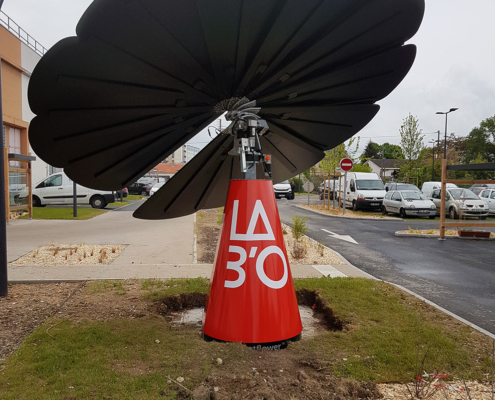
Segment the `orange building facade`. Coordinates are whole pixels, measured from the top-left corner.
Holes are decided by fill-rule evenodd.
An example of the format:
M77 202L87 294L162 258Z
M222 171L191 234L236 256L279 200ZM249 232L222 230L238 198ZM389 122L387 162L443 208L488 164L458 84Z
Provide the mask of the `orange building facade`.
M30 162L29 158L34 158L29 144L28 135L29 123L34 116L29 107L27 97L27 90L30 76L41 56L40 54L22 41L22 36L14 33L4 26L0 25L0 42L3 126L3 134L4 168L6 191L6 215L8 221L12 213L24 209L30 208L31 198L31 182L39 180L46 176L46 164L41 161ZM2 12L2 18L7 17Z

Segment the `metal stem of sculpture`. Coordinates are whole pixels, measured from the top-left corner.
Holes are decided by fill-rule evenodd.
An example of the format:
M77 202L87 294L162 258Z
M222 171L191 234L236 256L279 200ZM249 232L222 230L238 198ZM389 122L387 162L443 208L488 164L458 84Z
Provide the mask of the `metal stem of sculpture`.
M276 350L286 347L289 340L294 340L300 337L302 326L297 303L271 180L258 180L256 174L257 164L264 163L264 175L270 177L270 155L263 155L259 139L268 129L268 125L253 112L241 117L235 116L229 128L234 137L234 147L230 153L239 155L241 171L245 174L245 180L231 180L226 203L222 228L209 296L205 309L203 324L204 339L244 343L253 348L264 348Z

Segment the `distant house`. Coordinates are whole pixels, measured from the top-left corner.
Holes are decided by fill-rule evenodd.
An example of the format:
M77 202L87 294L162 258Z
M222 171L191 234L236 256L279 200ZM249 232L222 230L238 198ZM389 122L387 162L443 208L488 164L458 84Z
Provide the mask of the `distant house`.
M377 174L385 181L389 181L391 178L393 172L395 171L400 172L400 166L403 164L404 160L392 159L371 159L367 161L366 160L365 165L367 165L371 168L373 172Z
M175 165L164 163L160 163L151 170L145 177L149 177L156 178L156 180L163 181L163 180L167 181L171 178L181 169L186 165L184 164L175 164Z

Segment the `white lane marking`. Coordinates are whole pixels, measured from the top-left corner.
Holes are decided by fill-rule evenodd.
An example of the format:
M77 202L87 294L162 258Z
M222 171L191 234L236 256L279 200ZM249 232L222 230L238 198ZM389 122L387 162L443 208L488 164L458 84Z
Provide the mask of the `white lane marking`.
M355 244L358 244L358 242L354 240L351 236L347 235L340 235L336 233L324 229L320 229L325 232L329 233L330 237L345 241Z

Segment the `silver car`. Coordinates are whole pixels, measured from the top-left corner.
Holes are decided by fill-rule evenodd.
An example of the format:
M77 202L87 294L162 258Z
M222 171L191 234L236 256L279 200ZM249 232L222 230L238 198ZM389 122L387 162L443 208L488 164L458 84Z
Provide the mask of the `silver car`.
M482 220L486 219L488 215L488 205L469 189L455 188L451 188L446 190L446 213L451 219L473 217L477 217ZM440 212L441 198L441 193L439 188L432 191L431 198L437 207L439 213Z
M478 196L479 196L481 200L485 202L488 206L489 210L489 214L495 214L495 189L487 188L481 188L483 189Z
M401 218L405 218L409 216L420 217L427 217L433 220L436 216L437 208L433 202L425 197L422 193L415 190L403 190L401 191L388 191L384 199L382 206L382 214L386 215L389 213L394 213L399 214Z

